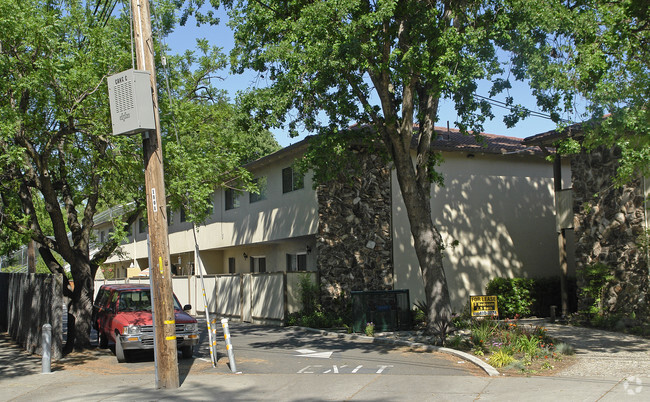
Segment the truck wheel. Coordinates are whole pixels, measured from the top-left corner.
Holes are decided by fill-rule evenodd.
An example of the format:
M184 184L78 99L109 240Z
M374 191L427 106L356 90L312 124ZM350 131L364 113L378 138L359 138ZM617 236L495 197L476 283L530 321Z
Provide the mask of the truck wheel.
M115 345L115 353L118 363L122 363L126 362L126 354L122 347L120 339L119 334L116 333L115 340L116 338Z
M191 358L193 354L193 350L192 346L183 346L181 349L183 359L187 359Z
M108 338L102 331L98 331L98 338L99 348L104 349L108 347Z

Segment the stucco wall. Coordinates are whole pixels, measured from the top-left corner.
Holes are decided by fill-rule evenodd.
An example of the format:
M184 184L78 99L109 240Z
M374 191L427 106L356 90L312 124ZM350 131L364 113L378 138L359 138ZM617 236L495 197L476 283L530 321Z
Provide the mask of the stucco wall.
M469 157L463 153L444 153L444 162L439 169L445 178L444 187L434 187L431 202L433 219L447 245L443 262L448 282L453 311L461 312L470 295L484 294L486 283L495 277L542 277L559 275L560 271L555 223L552 164L539 158L517 156L475 155ZM396 178L393 182L393 216L395 276L395 289L409 288L411 301L424 300L422 280L404 205ZM570 172L568 164L563 167L563 179L570 184ZM458 246L452 247L453 241L458 241ZM574 248L570 240L569 253ZM575 271L571 263L570 272Z
M254 177L267 177L266 199L249 203L249 193L244 192L239 196L240 207L228 210L225 209L225 191L219 190L213 194L213 212L206 224L199 227L196 236L202 255L212 250L223 249L223 253L218 255L205 254L204 262L208 273L228 273L228 257L236 257L237 272L250 272L249 261L243 259L243 251L252 256L265 256L267 260L267 271L285 270L287 253L305 252L308 245L315 250L315 243L312 237L318 230L318 206L316 193L312 188L311 174L307 174L304 179L304 187L287 193L282 193L282 169L292 165L294 155L289 157L277 159L258 167L252 166L251 171ZM176 210L172 215L172 224L169 228L169 244L172 263L177 264L177 254L194 253L195 245L191 222L180 222L180 213ZM146 268L147 246L145 233L139 233L137 221L133 226L133 235L107 260L108 264L135 258L144 263L139 265L141 269ZM315 269L315 252L307 256L308 268ZM254 244L236 251L227 248ZM187 263L183 255L183 265ZM188 256L192 262L194 257Z

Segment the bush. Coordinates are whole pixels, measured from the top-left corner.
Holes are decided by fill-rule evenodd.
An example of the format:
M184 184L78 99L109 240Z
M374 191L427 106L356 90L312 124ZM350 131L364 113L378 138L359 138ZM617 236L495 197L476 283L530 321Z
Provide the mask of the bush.
M314 328L327 328L348 326L351 320L349 317L350 313L349 303L347 299L343 298L336 299L335 302L339 307L339 313L328 311L323 311L322 307L319 302L320 290L318 284L312 282L311 277L307 274L300 276L298 287L298 294L302 304L302 310L288 315L286 323L287 326L300 326Z
M299 279L298 288L299 295L302 305L302 310L305 315L310 315L314 312L320 310L319 298L320 292L319 284L313 283L309 274L302 274Z
M488 343L493 336L497 330L498 324L497 322L492 320L485 319L474 323L471 327L471 340L476 347L480 349L484 349L488 347Z
M496 368L507 366L511 364L515 361L514 357L510 355L506 352L502 350L498 350L489 357L488 363L492 366Z
M313 328L328 328L344 326L343 320L330 314L320 311L314 311L308 315L303 312L288 314L286 326L299 326Z
M504 278L495 278L487 283L486 290L487 295L497 295L497 304L500 318L513 318L516 316L529 316L531 313L531 307L534 301L531 295L533 284L533 280L524 278L514 278L510 279Z
M564 343L560 343L555 346L555 350L559 353L565 355L570 356L575 354L575 349L569 344Z
M580 291L581 295L581 299L587 301L590 305L589 313L596 314L602 313L602 300L604 292L608 283L614 279L614 277L611 273L610 269L607 265L599 263L587 265L579 272L582 284Z

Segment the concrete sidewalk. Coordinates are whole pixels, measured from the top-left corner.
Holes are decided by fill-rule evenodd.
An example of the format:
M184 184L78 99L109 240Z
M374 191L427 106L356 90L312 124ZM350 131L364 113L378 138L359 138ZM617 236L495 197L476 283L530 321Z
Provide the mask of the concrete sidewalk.
M206 400L247 401L258 400L297 401L362 400L366 401L433 400L469 401L473 400L532 401L558 400L591 401L650 400L650 373L645 365L637 363L647 358L646 339L582 328L549 325L544 323L552 335L575 344L579 361L574 367L589 366L590 370L571 373L559 373L551 377L502 377L449 375L445 376L399 375L387 376L368 374L231 374L221 359L216 369L202 359L184 360L179 365L181 387L174 390L156 390L154 384L153 363L144 370L138 365L103 365L105 359L115 360L108 350L96 350L68 356L52 366L52 374L41 374L41 357L28 355L12 343L5 334L0 334L0 401L139 400ZM592 357L607 354L609 359L597 360ZM625 368L619 368L614 362L624 364Z
M600 330L589 328L549 323L543 319L521 319L520 325L542 326L547 329L547 333L556 340L570 344L576 349L577 363L555 375L569 377L575 376L588 377L634 377L645 378L645 384L650 387L648 379L650 375L650 339L618 332Z

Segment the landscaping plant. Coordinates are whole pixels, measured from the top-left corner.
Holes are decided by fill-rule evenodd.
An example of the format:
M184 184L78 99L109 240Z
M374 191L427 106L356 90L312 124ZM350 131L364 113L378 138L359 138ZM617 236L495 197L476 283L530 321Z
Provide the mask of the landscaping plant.
M513 318L516 316L529 316L531 312L531 307L534 301L531 295L533 284L533 279L519 278L494 278L486 285L486 295L497 295L497 305L500 318Z

